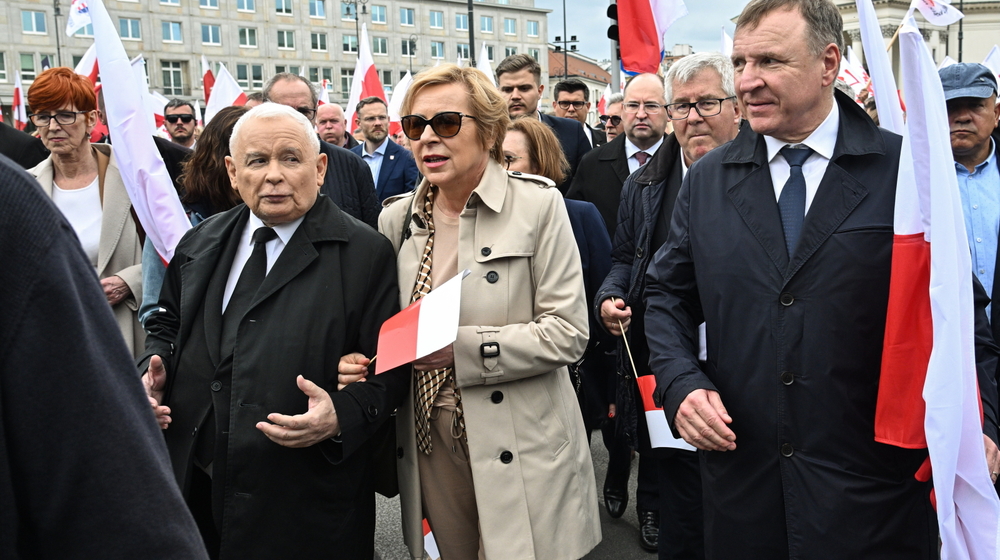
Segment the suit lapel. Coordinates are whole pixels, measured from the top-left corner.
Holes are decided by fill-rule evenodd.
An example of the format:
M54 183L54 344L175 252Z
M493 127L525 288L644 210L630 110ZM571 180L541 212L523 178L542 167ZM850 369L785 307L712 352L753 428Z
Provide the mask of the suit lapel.
M395 150L392 149L391 140L387 139L388 144L383 155L378 177L376 184L376 193L381 198L387 182L391 174L392 169L396 162L395 159Z
M190 314L184 316L192 316L199 311L196 307L200 301L204 301L203 316L206 343L213 366L217 368L221 360L220 350L222 327L222 305L225 289L242 234L248 220L249 210L240 216L225 242L216 246L182 266L182 287L189 286L189 292L182 295L182 302L191 308L183 310Z
M765 163L745 176L741 181L728 190L729 197L749 229L764 249L779 272L782 273L786 270L788 262L780 216L774 194L769 168Z
M628 158L625 151L625 145L622 141L619 152L612 162L612 167L621 184L623 184L630 174L628 162Z

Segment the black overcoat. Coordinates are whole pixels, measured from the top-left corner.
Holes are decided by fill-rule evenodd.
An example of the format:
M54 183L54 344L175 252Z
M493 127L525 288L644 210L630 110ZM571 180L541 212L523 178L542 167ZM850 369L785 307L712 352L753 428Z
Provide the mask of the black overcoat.
M239 327L230 376L218 372L221 323L221 291L211 279L217 268L223 272L222 285L232 263L231 239L240 235L250 213L244 204L203 221L182 239L169 266L160 297L161 310L149 318L146 356L140 362L141 370L152 353L165 358L169 383L164 403L172 408L172 423L164 433L178 483L189 499L194 444L212 406L220 431L229 431L224 456L216 449L212 485L225 484L223 493L214 489L213 507L222 517L220 559L326 558L369 559L373 556L374 502L371 435L399 404L409 387L407 370L398 368L336 392L338 358L353 351L375 356L378 329L398 308L395 256L390 243L377 232L341 211L329 198L321 195L272 267ZM341 443L330 440L309 448L291 449L275 444L254 426L270 413L299 414L307 411L307 398L296 386L295 377L301 374L330 393L342 428Z
M676 202L670 236L649 265L646 293L646 331L658 387L656 395L671 423L681 401L694 389L717 390L732 419L737 448L730 452L700 452L704 486L706 553L708 559L929 559L938 557L937 525L927 483L916 482L913 475L927 455L926 450L908 450L874 442L874 420L888 296L893 236L894 199L901 137L877 128L855 103L838 94L840 123L835 151L805 219L799 242L790 260L787 256L763 138L745 126L734 141L707 154L689 170ZM995 427L995 389L991 372L980 376L988 425ZM708 361L705 372L698 365L696 326L706 320Z

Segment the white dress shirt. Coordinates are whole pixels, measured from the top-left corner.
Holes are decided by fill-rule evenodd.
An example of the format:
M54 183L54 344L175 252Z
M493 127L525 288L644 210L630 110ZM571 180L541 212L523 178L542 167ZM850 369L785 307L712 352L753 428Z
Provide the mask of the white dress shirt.
M650 148L643 150L635 146L626 136L625 145L625 151L629 168L629 174L633 173L641 167L638 160L634 156L639 152L644 152L648 154L650 158L652 157L662 144L663 140L662 136L659 141Z
M592 148L594 145L594 141L592 132L590 128L585 124L581 123L582 128L583 126L584 133Z
M835 148L839 126L839 111L835 102L830 113L824 121L804 140L798 144L790 144L769 136L764 136L766 144L769 165L776 201L780 199L781 192L790 175L790 167L779 151L786 146L807 146L814 151L805 162L802 170L806 185L806 193L805 210L807 214L832 156Z
M264 225L260 219L251 212L246 226L241 234L239 245L229 274L223 298L222 311L224 313L232 296L239 278L244 267L252 254L254 246L252 239L253 232ZM293 221L285 224L277 225L273 227L277 237L265 243L265 248L267 256L267 264L266 271L269 272L288 242L304 219L303 216Z
M372 174L373 182L377 183L380 170L389 139L387 136L371 155L367 151L367 145L366 143L362 150L362 157L369 166Z

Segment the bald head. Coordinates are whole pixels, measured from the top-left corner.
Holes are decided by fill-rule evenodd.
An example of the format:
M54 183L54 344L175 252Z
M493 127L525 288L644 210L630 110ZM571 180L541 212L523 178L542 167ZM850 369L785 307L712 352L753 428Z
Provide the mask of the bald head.
M319 106L316 117L316 128L322 140L341 147L344 147L346 143L346 122L342 107L338 104L332 103L327 103Z

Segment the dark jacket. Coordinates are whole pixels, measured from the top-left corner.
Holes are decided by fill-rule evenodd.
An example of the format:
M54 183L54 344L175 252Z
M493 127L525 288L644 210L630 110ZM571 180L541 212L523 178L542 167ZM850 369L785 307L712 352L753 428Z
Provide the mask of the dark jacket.
M565 194L571 179L576 173L582 157L592 149L578 121L549 115L539 112L541 121L550 127L558 139L564 154L571 168L570 175L559 187L561 192Z
M50 153L41 140L0 122L0 154L6 156L25 169L32 169L47 157Z
M326 173L320 193L328 196L334 203L348 214L367 224L373 228L377 228L377 219L381 208L375 193L375 188L370 169L360 157L348 150L320 140L320 153L326 154L328 159Z
M80 560L97 558L169 560L208 559L196 526L171 475L167 450L126 347L91 263L84 254L74 231L32 177L7 158L0 156L0 250L4 256L0 279L5 287L0 293L0 458L0 556L5 560Z
M344 148L349 150L352 149L360 144L355 138L349 131L345 131L346 141Z
M993 285L990 289L990 297L994 302L990 308L990 321L994 340L1000 342L1000 302L995 301L1000 298L1000 282L995 271ZM1000 164L1000 127L997 127L992 134L997 162ZM995 270L1000 270L1000 250L998 250L998 257ZM1000 387L1000 369L997 370L997 383L999 389ZM1000 246L1000 239L998 239L998 246ZM1000 173L996 168L994 172Z
M607 136L605 131L596 129L586 124L584 125L588 128L591 135L593 148L599 147L607 143Z
M645 167L628 177L621 192L621 202L618 208L618 225L615 235L611 269L595 297L591 299L593 312L599 317L601 304L609 298L623 299L632 310L632 320L626 335L639 372L633 372L623 339L616 337L618 348L616 405L618 411L616 424L618 434L626 438L632 449L638 449L637 426L642 409L636 398L637 394L635 376L650 374L644 322L645 307L643 301L645 274L650 258L658 247L651 247L651 237L664 204L671 210L681 185L680 146L674 135L669 134ZM603 322L598 322L598 328L605 333Z
M622 187L625 181L630 175L628 160L625 153L626 136L623 133L610 142L593 150L584 157L565 197L591 202L598 208L606 225L610 238L614 240L618 217L618 211Z
M376 184L376 195L379 203L392 196L405 193L413 190L418 182L420 177L413 156L409 151L387 138L387 143L379 171L379 175ZM363 159L365 144L360 144L350 150Z
M143 371L150 354L163 356L169 378L164 403L172 408L172 424L164 433L177 481L189 500L194 444L211 408L217 426L228 427L216 435L212 482L226 486L213 488L213 508L221 525L221 559L320 558L370 559L373 554L374 508L371 435L401 402L409 387L408 369L395 369L337 392L337 368L340 357L353 351L375 356L379 328L398 308L395 256L388 240L341 211L326 197L320 196L282 252L240 324L233 358L220 356L222 296L238 240L250 212L244 204L210 218L184 235L170 264L160 296L161 309L148 319L147 355L138 364ZM342 430L340 444L330 440L308 448L290 449L275 444L254 426L270 413L299 414L307 411L307 397L296 387L296 376L301 374L330 393Z
M914 474L927 456L927 449L904 449L876 442L873 435L891 269L895 192L901 137L876 127L862 109L844 95L836 93L840 122L835 150L802 227L798 245L789 259L769 170L764 137L745 127L735 140L707 154L690 168L676 201L669 239L653 257L646 280L646 330L657 387L654 395L672 426L679 403L695 389L717 390L731 418L737 449L727 452L701 452L707 558L830 558L929 559L938 557L937 523L929 497L930 483L916 481ZM987 423L995 430L995 346L979 377ZM708 358L703 370L697 359L696 327L706 321Z

